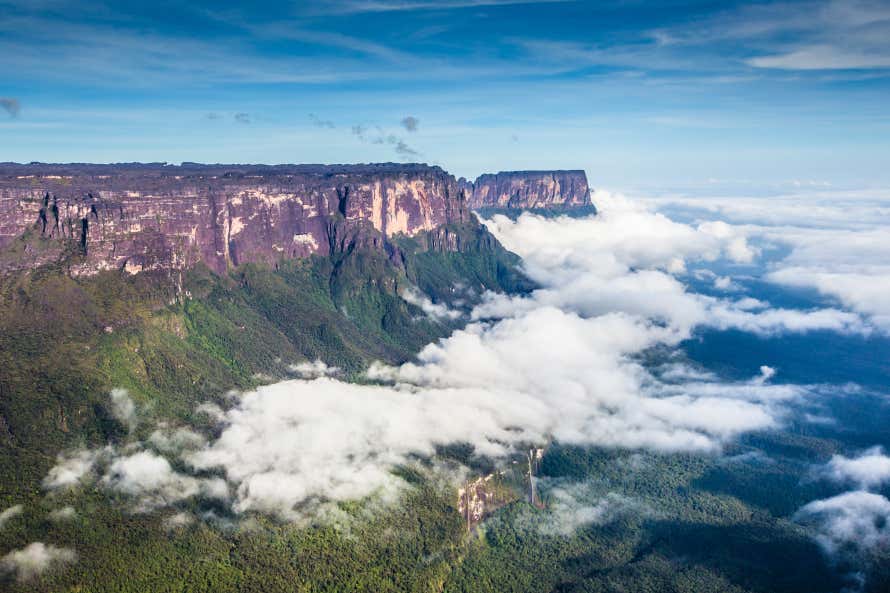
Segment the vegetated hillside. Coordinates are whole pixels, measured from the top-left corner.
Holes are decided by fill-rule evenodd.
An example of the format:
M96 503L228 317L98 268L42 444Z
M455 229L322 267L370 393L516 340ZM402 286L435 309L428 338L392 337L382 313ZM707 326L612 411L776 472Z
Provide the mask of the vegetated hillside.
M25 513L4 526L0 556L36 541L76 547L78 560L66 570L48 573L36 581L17 582L11 574L0 574L3 590L173 591L292 590L298 581L313 589L341 590L373 582L401 590L410 582L420 589L442 578L464 530L450 490L426 483L424 476L406 476L417 485L399 518L384 517L354 525L350 537L331 526L308 529L257 515L257 530L232 530L211 521L173 535L160 514L134 515L116 497L96 488L48 495L40 484L63 450L145 438L159 420L202 424L193 412L199 402L225 402L226 393L292 375L291 364L319 359L341 369L341 377L356 378L374 359L396 364L412 358L422 346L453 331L462 320L432 317L400 296L413 288L440 305L464 311L486 290L522 292L533 286L517 269L518 258L507 251L476 221L442 225L433 230L386 240L377 230L346 227L329 256L314 256L266 264L243 264L221 276L201 264L185 271L163 270L143 272L107 271L91 276L72 276L69 272L85 255L73 248L54 263L0 277L0 470L0 510L23 504ZM151 419L132 434L110 413L109 390L123 387ZM76 519L61 521L48 519L48 510L70 503L78 509ZM381 541L384 525L399 530ZM391 545L399 548L400 560L393 562ZM230 516L229 509L219 508L219 516Z
M450 225L408 240L395 252L357 244L332 257L313 257L282 262L276 266L246 264L221 277L200 265L179 275L160 271L137 274L109 271L88 278L67 275L67 262L5 276L0 281L0 379L0 467L5 478L0 485L0 500L11 501L35 489L61 449L83 443L101 443L121 430L106 412L109 389L126 387L137 401L150 407L159 418L188 416L197 402L220 397L232 388L242 389L289 374L289 366L300 361L320 359L348 375L362 371L373 359L394 363L408 360L425 344L450 332L457 322L432 318L399 296L413 286L442 304L463 301L488 289L522 291L530 284L516 269L516 260L477 224ZM437 249L436 241L451 241L451 251Z

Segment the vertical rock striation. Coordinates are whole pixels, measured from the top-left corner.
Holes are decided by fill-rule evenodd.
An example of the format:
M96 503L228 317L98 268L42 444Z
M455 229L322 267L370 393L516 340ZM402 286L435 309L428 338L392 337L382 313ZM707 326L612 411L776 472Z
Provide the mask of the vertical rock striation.
M437 167L385 164L380 165L237 167L185 164L181 166L144 165L0 165L0 248L14 251L17 257L0 258L0 267L29 268L58 258L65 250L81 255L71 269L76 274L91 274L107 269L123 269L133 273L150 269L183 269L201 261L219 273L245 262L273 263L279 259L332 254L360 244L381 246L386 238L400 233L412 235L448 224L470 221L466 197L454 178Z
M486 207L565 209L590 205L590 194L583 171L520 172L483 175L473 184L457 179L440 168L415 164L326 165L275 165L127 164L105 165L71 164L60 165L0 163L0 271L31 268L62 259L73 274L88 275L115 268L131 272L184 269L202 262L218 273L247 262L274 264L278 260L313 255L334 255L360 247L395 250L388 238L401 234L411 236L430 230L430 247L443 250L460 250L458 235L448 232L448 224L475 224L470 209Z
M516 171L481 175L472 185L469 202L472 209L496 208L501 209L516 209L564 210L592 207L590 192L585 172L581 170L570 170L566 171Z

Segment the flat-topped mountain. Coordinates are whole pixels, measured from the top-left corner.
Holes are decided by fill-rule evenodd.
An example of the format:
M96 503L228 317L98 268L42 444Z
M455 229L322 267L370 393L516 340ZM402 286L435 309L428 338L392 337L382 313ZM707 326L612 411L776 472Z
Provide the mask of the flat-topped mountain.
M519 210L517 209L567 210L575 208L584 208L592 206L590 190L585 172L581 170L567 170L563 171L516 171L482 175L475 181L469 205L474 209L493 208Z
M132 273L154 269L185 269L201 261L218 273L247 262L273 263L281 259L305 257L312 254L331 255L364 243L386 248L387 238L400 234L411 236L446 225L472 222L471 208L494 206L514 208L565 208L591 204L584 171L518 172L482 176L473 184L457 179L439 167L415 164L305 165L220 165L148 163L100 164L5 164L0 164L0 250L0 270L29 268L58 259L66 250L79 256L70 269L76 274L90 274L109 269L123 269Z

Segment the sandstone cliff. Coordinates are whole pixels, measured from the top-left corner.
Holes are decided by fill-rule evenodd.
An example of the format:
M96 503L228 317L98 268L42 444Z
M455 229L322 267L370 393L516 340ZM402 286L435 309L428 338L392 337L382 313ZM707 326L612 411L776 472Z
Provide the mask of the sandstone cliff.
M107 269L124 269L133 273L148 269L182 269L202 261L218 273L244 262L267 262L316 254L328 255L366 242L381 247L387 237L400 233L411 235L447 224L470 221L465 197L456 180L438 167L413 165L277 166L133 165L0 165L0 249L7 248L0 267L32 267L58 258L65 249L80 253L71 271L84 275Z
M590 192L585 172L581 170L571 171L516 171L482 175L470 186L472 190L467 192L471 209L495 208L508 209L531 209L556 210L592 207Z
M186 269L201 261L218 273L247 262L273 263L281 259L342 253L362 246L393 251L389 237L437 230L427 239L432 249L454 251L462 248L442 225L474 223L470 209L486 206L563 209L591 204L584 172L520 172L483 175L474 185L457 179L440 168L414 164L330 165L277 165L126 164L106 165L72 164L61 165L0 163L0 271L31 268L64 258L72 274L92 274L112 268L129 271Z

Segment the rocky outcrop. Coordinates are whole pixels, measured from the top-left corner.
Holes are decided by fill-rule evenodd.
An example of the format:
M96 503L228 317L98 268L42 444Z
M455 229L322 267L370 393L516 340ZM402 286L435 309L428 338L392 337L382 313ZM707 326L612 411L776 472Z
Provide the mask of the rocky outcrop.
M416 164L324 165L282 165L120 164L111 165L65 164L61 165L0 163L0 271L31 268L62 260L73 275L88 275L117 268L133 273L145 270L181 270L202 262L219 274L244 262L268 263L315 254L334 255L360 248L383 249L396 261L399 253L389 238L401 234L411 236L433 230L425 240L433 250L458 251L465 247L448 225L477 224L470 211L485 206L563 210L591 204L584 171L520 172L481 176L475 183L458 180L440 168Z
M506 479L509 472L502 470L478 478L472 481L468 481L462 486L458 488L457 497L457 509L464 521L468 532L498 509L518 499L516 492Z
M570 171L516 171L482 175L472 184L467 184L471 190L467 192L471 209L552 210L567 210L592 207L590 191L585 172L580 169Z
M201 261L220 274L232 266L248 262L272 263L280 259L303 257L313 254L329 255L359 246L383 247L387 237L399 234L413 235L445 224L470 222L466 196L453 177L437 167L392 164L328 166L210 166L185 163L181 166L155 165L0 165L0 249L6 248L6 257L0 257L0 268L29 268L57 259L67 251L77 255L70 266L74 274L90 274L109 269L123 269L133 273L153 269L183 269Z

